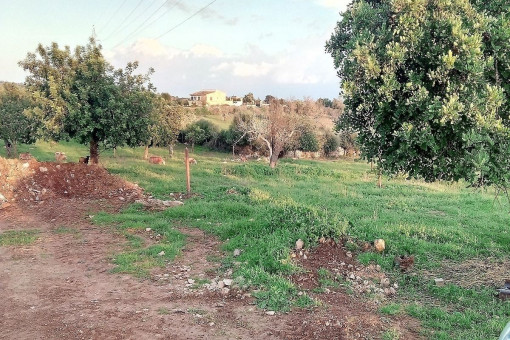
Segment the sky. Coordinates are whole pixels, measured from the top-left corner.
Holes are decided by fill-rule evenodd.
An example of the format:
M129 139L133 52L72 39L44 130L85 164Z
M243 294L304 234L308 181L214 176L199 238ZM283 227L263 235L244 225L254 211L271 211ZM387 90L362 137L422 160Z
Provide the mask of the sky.
M60 47L86 45L93 31L102 47L105 58L118 69L132 61L139 61L139 73L146 73L150 66L156 70L151 79L158 91L181 97L188 97L191 93L205 89L217 89L241 97L250 92L262 100L268 94L281 98L338 98L340 86L331 55L325 53L324 47L341 17L339 13L345 10L349 0L258 0L250 1L228 0L17 0L0 0L0 81L23 82L27 74L17 65L30 52L34 52L40 42L45 47L56 41Z

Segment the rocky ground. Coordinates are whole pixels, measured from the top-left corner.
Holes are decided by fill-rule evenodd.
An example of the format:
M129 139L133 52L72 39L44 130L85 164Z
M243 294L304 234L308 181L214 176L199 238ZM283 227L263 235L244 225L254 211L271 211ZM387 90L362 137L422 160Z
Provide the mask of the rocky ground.
M126 239L111 229L91 224L89 216L100 210L114 212L137 200L150 202L137 186L109 174L102 167L73 164L23 162L0 159L0 233L10 230L37 230L37 241L21 246L0 246L0 284L2 295L0 306L0 339L381 339L384 331L395 330L402 339L419 339L417 322L405 316L383 316L377 311L381 303L398 293L398 285L393 283L375 266L364 267L341 245L326 241L315 250L296 250L293 259L305 269L291 278L296 285L320 302L318 306L308 310L298 309L284 314L258 309L250 291L240 290L228 271L220 274L207 258L222 256L217 239L197 229L184 227L179 230L188 235L186 247L176 260L152 272L150 279L139 279L129 275L111 273L113 256L125 247ZM324 285L324 272L342 285ZM157 237L147 230L147 238L157 243Z

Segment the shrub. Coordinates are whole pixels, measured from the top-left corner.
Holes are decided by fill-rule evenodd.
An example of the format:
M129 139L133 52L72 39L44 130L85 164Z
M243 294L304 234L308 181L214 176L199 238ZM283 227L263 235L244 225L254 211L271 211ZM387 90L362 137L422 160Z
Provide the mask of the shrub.
M319 151L319 143L317 137L313 131L307 130L301 134L301 135L299 139L299 149L306 152L315 152Z
M327 133L325 137L325 139L323 147L324 154L327 156L334 152L338 149L340 143L339 142L339 138L331 133Z

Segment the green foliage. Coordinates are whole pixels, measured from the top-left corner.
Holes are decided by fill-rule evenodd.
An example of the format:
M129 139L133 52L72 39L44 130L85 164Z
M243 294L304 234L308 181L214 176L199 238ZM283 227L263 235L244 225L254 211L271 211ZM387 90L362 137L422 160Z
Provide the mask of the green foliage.
M68 46L63 50L55 43L48 47L38 46L36 53L28 53L26 59L20 62L24 70L29 72L26 82L28 90L32 92L41 108L40 116L44 123L44 131L47 136L56 140L69 137L77 138L83 144L90 144L90 155L93 163L97 163L98 153L98 143L102 142L107 147L115 147L126 145L133 147L148 140L148 127L153 104L153 88L149 81L149 75L135 75L134 72L138 66L137 62L129 63L124 70L115 70L103 57L100 47L92 37L87 46L77 46L73 55Z
M319 142L318 142L316 134L312 131L308 129L301 133L301 134L299 138L299 147L302 151L309 152L315 152L319 151Z
M192 148L196 145L201 145L208 144L213 147L219 134L218 128L212 123L204 119L202 119L190 125L183 131L184 139L187 142L191 143Z
M154 109L152 119L152 123L149 128L153 143L160 146L171 146L175 144L179 133L182 127L185 114L185 110L182 106L176 105L166 99L162 96L155 97Z
M325 136L325 140L323 146L323 151L326 156L330 156L329 155L337 150L339 146L339 138L331 133L327 133Z
M483 14L467 0L439 1L424 0L414 1L394 0L370 1L354 0L345 13L325 47L333 57L341 79L346 108L337 128L357 132L363 156L367 159L376 159L380 168L385 172L394 174L403 172L432 181L438 179L456 180L461 178L478 182L502 184L509 182L504 170L508 170L509 150L505 144L503 149L496 150L490 141L504 142L510 139L507 110L501 110L508 97L503 80L508 66L509 31L508 6L498 0L499 7L490 2L472 1L491 9L506 7L503 13L493 16ZM476 145L469 142L467 137L474 134L481 136ZM479 157L486 158L481 167Z
M39 130L41 123L36 114L37 110L34 106L35 104L31 97L22 86L11 83L4 83L0 85L0 137L6 145L12 144L16 149L16 145L20 143L31 144L35 142L38 137Z

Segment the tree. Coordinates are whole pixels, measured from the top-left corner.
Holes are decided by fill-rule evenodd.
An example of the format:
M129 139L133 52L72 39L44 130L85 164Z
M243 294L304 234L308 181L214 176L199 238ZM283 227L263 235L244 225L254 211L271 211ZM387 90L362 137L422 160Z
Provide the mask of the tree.
M101 46L91 37L88 43L85 47L78 46L72 54L68 46L61 50L55 42L49 47L38 46L36 53L28 53L26 59L20 62L20 66L30 73L26 80L27 87L34 95L41 106L46 135L56 140L69 137L76 138L82 143L90 146L90 163L98 163L99 155L99 142L108 148L126 145L133 147L144 143L148 138L148 127L153 103L154 89L148 80L152 70L146 75L134 75L138 62L129 63L124 70L115 70L104 58L101 52Z
M494 78L494 59L483 42L485 35L491 31L491 24L495 19L481 13L467 0L438 1L434 0L407 1L403 0L353 0L326 45L326 51L331 53L341 81L345 108L337 129L357 132L363 158L377 160L380 171L393 174L403 172L432 181L437 179L456 180L463 178L475 182L507 182L508 178L501 176L508 168L509 148L508 112L501 110L505 97L503 89ZM495 42L498 51L508 49L508 40ZM503 148L495 148L495 141L502 142ZM490 164L494 165L492 172L488 169ZM502 23L509 27L506 18Z
M35 142L38 136L38 132L41 122L34 113L34 103L32 99L22 86L17 85L13 83L4 83L0 85L0 138L2 138L6 147L8 157L17 157L17 145L20 143L30 144Z
M164 96L155 99L154 122L150 127L153 141L155 144L168 147L170 157L173 157L173 148L177 140L179 132L182 128L185 114L184 108L178 105L174 105L172 102L168 102Z
M246 94L243 99L243 103L246 104L253 104L255 101L253 93L249 92L251 93Z
M338 149L339 145L339 142L338 137L329 132L325 135L325 139L323 147L324 153L327 156L329 156Z
M320 149L316 134L310 129L309 128L305 128L303 132L301 134L299 138L299 147L302 151L309 152L316 152Z

